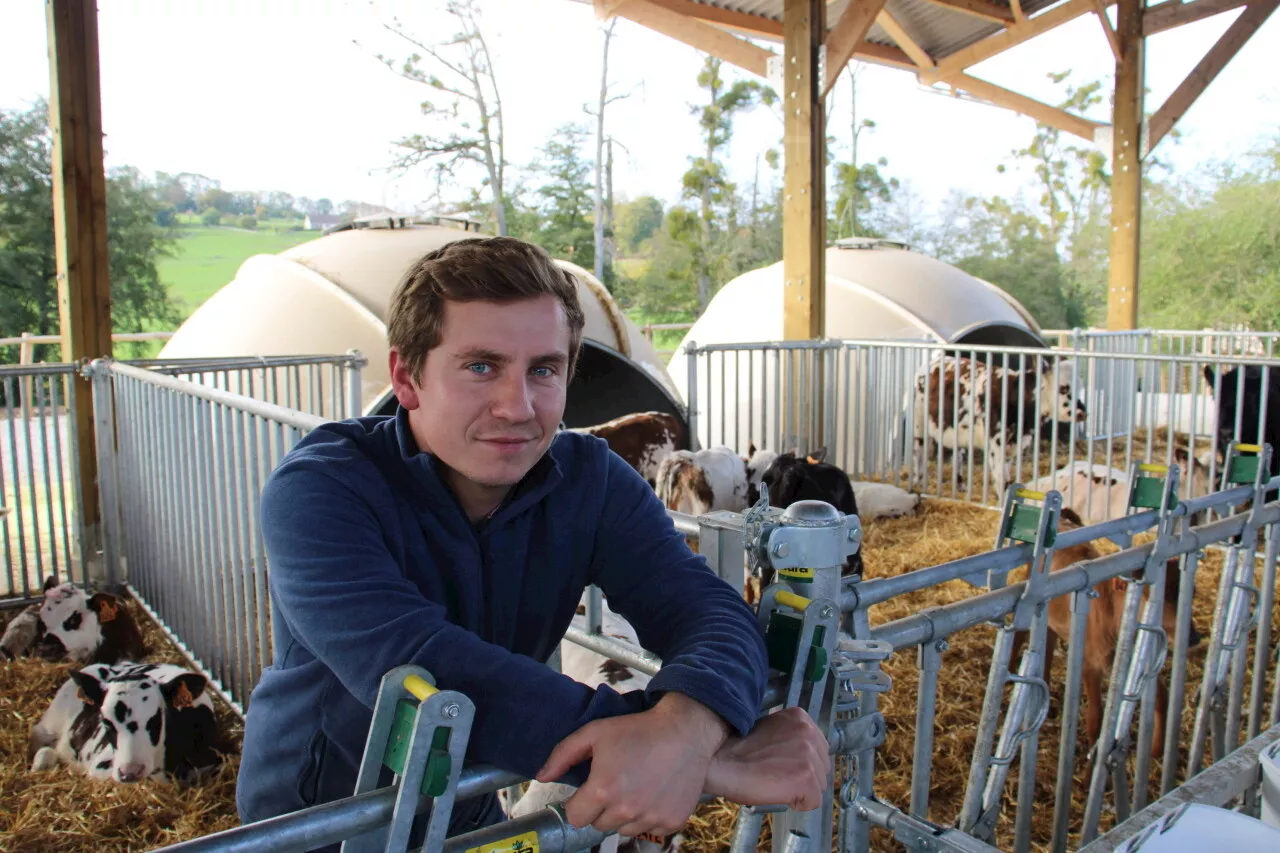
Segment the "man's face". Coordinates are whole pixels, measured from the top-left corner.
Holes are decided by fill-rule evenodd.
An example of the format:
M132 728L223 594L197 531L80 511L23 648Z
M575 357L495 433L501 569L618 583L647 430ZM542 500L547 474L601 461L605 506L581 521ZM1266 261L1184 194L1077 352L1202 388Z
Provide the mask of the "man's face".
M552 440L565 409L570 333L563 307L554 296L544 295L505 304L486 301L446 303L441 341L429 354L416 383L394 350L391 355L392 384L400 402L409 410L409 420L419 447L434 454L453 471L453 485L465 505L496 491L500 494L523 477L540 458Z

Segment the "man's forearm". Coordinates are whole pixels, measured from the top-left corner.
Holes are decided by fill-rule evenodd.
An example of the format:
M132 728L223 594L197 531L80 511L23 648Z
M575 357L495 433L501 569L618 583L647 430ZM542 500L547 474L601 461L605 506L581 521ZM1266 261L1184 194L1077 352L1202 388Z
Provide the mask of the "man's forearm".
M695 742L706 745L704 755L709 756L715 754L721 747L731 732L731 727L720 715L700 702L682 693L672 691L665 694L652 710L670 717L673 725L679 726L682 733L698 734Z

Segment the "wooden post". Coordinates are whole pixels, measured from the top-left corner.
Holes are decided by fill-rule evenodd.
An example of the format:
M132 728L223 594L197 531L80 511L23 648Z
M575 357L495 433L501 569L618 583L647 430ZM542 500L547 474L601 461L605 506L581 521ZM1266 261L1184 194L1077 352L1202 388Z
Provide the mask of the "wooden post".
M821 0L786 0L784 14L784 106L785 110L784 241L784 339L801 341L824 336L825 244L826 227L824 165L825 124L819 77L819 49L825 38L825 3Z
M99 68L97 9L95 0L46 0L48 48L51 79L49 113L52 136L52 174L55 241L63 362L112 356L112 330L107 242L107 222ZM101 516L97 484L98 476L91 385L80 378L74 381L78 462L85 539L82 543L82 560L96 562Z
M1142 28L1143 0L1118 0L1116 33L1122 49L1116 67L1113 123L1112 228L1110 252L1107 329L1122 330L1137 328L1138 315L1140 231L1142 198L1142 146L1140 136L1144 110L1144 38Z

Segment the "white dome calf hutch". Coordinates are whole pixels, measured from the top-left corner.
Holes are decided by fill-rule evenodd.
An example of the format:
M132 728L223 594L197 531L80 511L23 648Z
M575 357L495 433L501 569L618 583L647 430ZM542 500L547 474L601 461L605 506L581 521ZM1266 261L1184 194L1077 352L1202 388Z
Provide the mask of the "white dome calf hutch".
M361 414L392 414L398 404L391 389L387 360L386 321L392 295L408 267L426 252L476 233L443 225L407 224L401 219L386 219L327 234L274 255L256 255L243 262L235 277L192 313L158 355L163 359L192 359L329 354L358 350L369 362L361 371ZM570 390L564 420L568 427L591 426L634 411L664 411L685 421L681 399L654 347L620 310L604 286L589 272L567 261L556 262L578 276L580 300L586 317L582 355ZM303 383L295 407L319 412L314 397L331 398L333 372L316 372L313 383Z
M689 407L693 436L700 446L725 444L745 454L750 444L778 449L827 447L828 459L853 472L878 471L901 459L900 417L907 407L906 392L917 369L934 354L929 350L860 346L849 341L916 341L947 345L1047 347L1038 323L1018 301L998 287L897 242L860 238L840 242L826 250L825 347L809 342L783 342L783 263L744 273L723 286L687 334L669 368L674 383Z

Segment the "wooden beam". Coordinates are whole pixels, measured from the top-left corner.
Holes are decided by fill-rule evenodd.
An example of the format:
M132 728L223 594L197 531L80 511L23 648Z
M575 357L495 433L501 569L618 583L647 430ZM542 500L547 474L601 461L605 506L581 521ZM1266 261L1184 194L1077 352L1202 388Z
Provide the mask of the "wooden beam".
M1101 0L1094 0L1095 10L1105 35L1112 50L1114 58L1118 63L1121 59L1121 47L1118 35L1115 29L1112 25L1108 16L1106 8Z
M825 332L825 236L826 224L824 167L825 117L819 86L818 48L826 34L824 0L785 0L784 74L785 148L783 245L784 289L784 339L789 340L821 339Z
M767 79L767 63L774 53L705 22L688 17L649 0L626 0L617 6L615 14L633 21L746 70Z
M1016 24L1023 24L1026 20L1026 16L1022 8L1020 0L1010 0L1011 9L1013 13L1014 19Z
M50 74L49 118L52 134L53 219L63 362L112 356L113 352L110 283L108 271L107 221L99 66L97 8L95 0L46 0L46 20ZM80 492L86 539L82 544L85 561L96 561L102 515L99 497L93 404L90 383L78 377L73 381Z
M1246 5L1247 0L1197 0L1193 2L1185 3L1180 0L1169 0L1160 4L1147 7L1143 17L1143 32L1146 37L1189 23L1197 21Z
M894 40L898 45L920 69L931 69L935 67L934 59L918 44L914 40L891 14L886 10L882 9L877 16L876 21Z
M613 17L617 7L627 0L592 0L595 13L598 19L607 20Z
M884 6L885 0L851 0L835 26L827 34L825 42L826 50L825 84L820 95L824 99L834 86L842 71L853 55L858 45L864 42L867 33Z
M1084 118L981 79L965 74L959 74L947 82L956 88L988 101L997 106L1005 108L1034 119L1042 123L1093 142L1095 130L1104 125L1099 122Z
M1280 0L1254 0L1232 23L1184 80L1150 119L1147 152L1154 148L1185 114L1221 71L1277 8Z
M1012 10L989 0L928 0L930 3L992 22L1004 25L1011 25L1017 22Z
M1144 0L1118 0L1117 30L1121 44L1121 57L1116 65L1113 110L1112 222L1110 252L1107 329L1128 330L1137 328L1142 188L1142 162L1140 136L1144 111L1145 39L1142 33L1142 12Z
M1068 0L1068 1L1004 30L938 61L935 68L920 75L920 80L927 85L943 81L982 61L986 60L1095 9L1094 0ZM1102 0L1104 7L1112 5L1116 0Z

